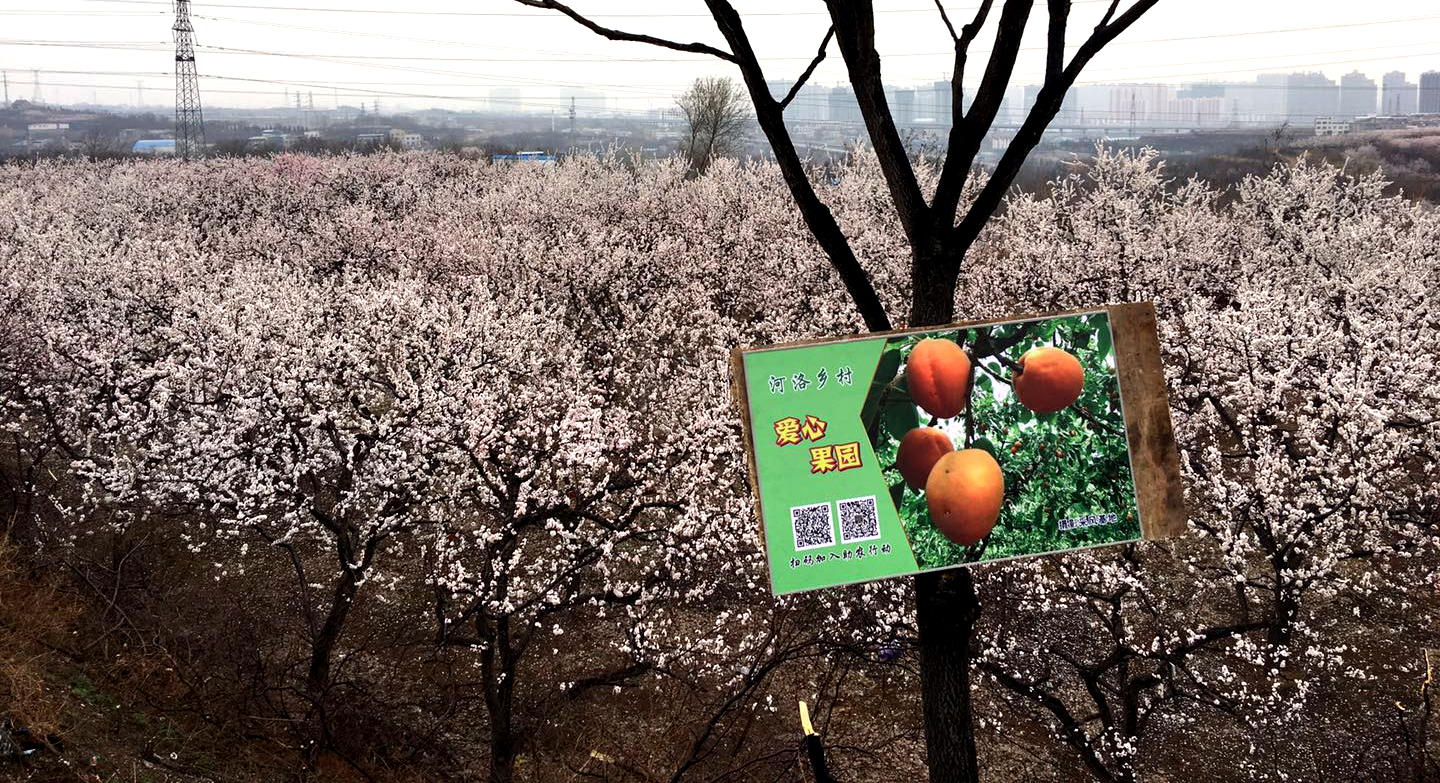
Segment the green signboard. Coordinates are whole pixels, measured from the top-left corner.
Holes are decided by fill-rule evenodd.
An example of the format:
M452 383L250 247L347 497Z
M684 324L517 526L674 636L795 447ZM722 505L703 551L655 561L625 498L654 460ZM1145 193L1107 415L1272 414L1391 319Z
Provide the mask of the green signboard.
M1141 505L1151 505L1153 537L1177 533L1185 523L1175 512L1178 477L1157 355L1136 361L1117 342L1110 309L1046 317L918 330L736 351L736 379L749 448L750 468L775 594L781 594L990 561L1131 541L1142 537ZM1140 502L1129 441L1138 437L1159 441L1158 478L1147 477L1143 493L1171 503ZM1158 377L1164 432L1152 432L1158 417L1127 423L1120 365L1129 363L1130 396L1153 400ZM1138 312L1113 308L1127 323Z

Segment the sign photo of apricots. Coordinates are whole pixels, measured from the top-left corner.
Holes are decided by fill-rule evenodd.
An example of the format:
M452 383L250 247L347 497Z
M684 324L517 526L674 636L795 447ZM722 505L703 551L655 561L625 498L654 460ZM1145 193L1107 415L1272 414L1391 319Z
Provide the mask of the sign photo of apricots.
M1164 389L1152 305L1140 304L1003 321L963 324L736 352L736 389L745 422L752 480L776 594L898 575L1175 535L1186 529L1178 465Z

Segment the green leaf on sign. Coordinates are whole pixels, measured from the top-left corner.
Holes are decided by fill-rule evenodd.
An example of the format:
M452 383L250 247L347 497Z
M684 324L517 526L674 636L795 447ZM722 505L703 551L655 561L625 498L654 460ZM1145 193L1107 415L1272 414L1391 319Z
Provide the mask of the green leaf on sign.
M894 379L899 369L901 362L901 350L897 347L884 351L879 360L875 377L872 381L872 385L876 383L883 385Z
M1097 348L1099 361L1103 362L1111 352L1112 346L1112 337L1109 328L1102 328L1098 334L1098 343Z
M887 394L886 386L896 377L901 361L901 352L898 347L884 351L879 359L875 375L871 383L861 414L862 422L867 432L873 433L879 406L894 394Z
M919 419L916 407L908 395L901 396L892 394L883 414L886 429L894 438L899 439L912 429L919 425Z

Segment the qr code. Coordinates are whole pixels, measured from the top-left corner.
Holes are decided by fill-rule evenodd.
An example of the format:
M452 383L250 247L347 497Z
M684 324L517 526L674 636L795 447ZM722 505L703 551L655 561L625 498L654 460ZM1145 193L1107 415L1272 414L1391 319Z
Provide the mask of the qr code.
M876 498L872 496L837 501L842 543L848 543L877 539L881 535L877 511Z
M792 526L796 550L803 550L834 545L835 541L830 503L811 504L813 505L791 507Z

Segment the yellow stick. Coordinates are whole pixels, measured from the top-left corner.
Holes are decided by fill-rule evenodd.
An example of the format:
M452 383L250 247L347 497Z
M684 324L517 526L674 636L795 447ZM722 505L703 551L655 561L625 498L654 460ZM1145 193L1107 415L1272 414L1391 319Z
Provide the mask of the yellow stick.
M808 707L805 701L799 700L799 708L802 727L805 736L810 736L815 734L811 722L809 715Z

